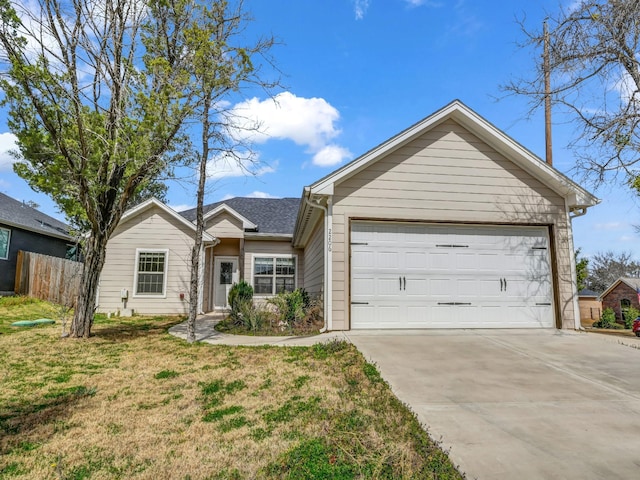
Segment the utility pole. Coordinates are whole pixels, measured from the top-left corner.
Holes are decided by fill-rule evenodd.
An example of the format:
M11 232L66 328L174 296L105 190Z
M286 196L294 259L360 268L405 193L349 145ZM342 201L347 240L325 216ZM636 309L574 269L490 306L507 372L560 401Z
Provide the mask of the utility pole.
M546 157L546 163L552 166L553 165L552 142L551 107L551 96L550 73L549 44L549 36L547 22L545 19L543 29L543 37L544 41L543 52L544 93L545 99L545 135Z

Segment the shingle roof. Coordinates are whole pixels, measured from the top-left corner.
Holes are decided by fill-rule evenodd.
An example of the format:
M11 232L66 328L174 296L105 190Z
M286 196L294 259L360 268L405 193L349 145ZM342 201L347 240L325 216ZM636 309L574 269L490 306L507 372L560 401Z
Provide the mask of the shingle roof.
M221 205L225 204L258 226L258 233L285 234L292 235L294 230L298 211L300 204L300 198L283 198L279 199L235 197L226 200L206 205L204 208L204 215ZM190 209L179 213L191 222L195 221L196 209Z
M9 225L31 231L59 238L68 239L73 239L69 234L69 226L62 222L4 194L0 192L0 222Z
M621 277L619 280L623 282L633 289L639 290L640 288L640 278L626 277Z
M592 290L586 288L579 291L578 294L579 297L598 297L599 295L598 293Z

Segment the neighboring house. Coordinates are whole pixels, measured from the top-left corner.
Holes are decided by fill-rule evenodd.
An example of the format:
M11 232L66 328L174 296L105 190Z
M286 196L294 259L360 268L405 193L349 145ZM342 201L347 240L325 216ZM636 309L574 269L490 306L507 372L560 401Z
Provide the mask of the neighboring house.
M633 307L640 311L639 295L640 297L640 278L621 277L616 281L600 295L603 309L611 308L615 311L616 317L616 321L623 322L624 318L622 311L629 307Z
M205 245L202 252L201 289L198 301L202 312L226 307L226 295L231 284L243 278L254 287L256 298L299 287L323 298L325 321L329 330L372 328L580 328L571 220L600 201L457 100L339 169L303 189L301 200L235 198L207 206ZM194 233L193 210L179 214L153 199L127 212L109 243L100 285L99 310L115 311L123 306L120 290L126 289L127 306L142 314L186 313L190 254Z
M0 192L0 294L11 295L14 291L17 255L20 250L65 258L69 252L74 249L76 244L74 239L69 233L69 226L27 205Z
M581 324L584 327L591 327L594 322L600 320L602 313L602 303L597 292L588 289L584 289L578 292L578 301L580 314Z

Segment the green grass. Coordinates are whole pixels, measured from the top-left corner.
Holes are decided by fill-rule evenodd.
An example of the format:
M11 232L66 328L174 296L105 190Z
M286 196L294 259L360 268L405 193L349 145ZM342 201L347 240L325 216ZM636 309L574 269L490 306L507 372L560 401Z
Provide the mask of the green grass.
M42 301L37 299L23 296L10 296L8 297L0 297L0 335L17 333L34 328L36 329L43 328L43 326L29 327L12 327L11 323L22 320L34 320L42 318L49 318L54 320L58 323L62 311L61 307L49 302Z
M167 329L182 319L169 317L110 319L98 316L90 339L61 339L59 325L17 330L0 335L0 479L144 479L148 478L209 479L333 478L338 479L462 479L438 444L431 440L414 415L394 396L377 370L350 343L334 341L309 347L229 347L187 343L167 334ZM43 316L57 307L43 302L18 299L0 307L0 328L18 314Z

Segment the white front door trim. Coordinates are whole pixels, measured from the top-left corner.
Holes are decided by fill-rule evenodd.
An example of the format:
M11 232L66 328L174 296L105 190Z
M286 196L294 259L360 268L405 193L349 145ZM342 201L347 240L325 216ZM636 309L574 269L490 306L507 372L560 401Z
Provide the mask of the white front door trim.
M229 291L233 284L239 282L239 256L214 256L213 283L214 286L213 299L214 310L223 310L228 308L228 297ZM228 268L231 268L230 277Z

